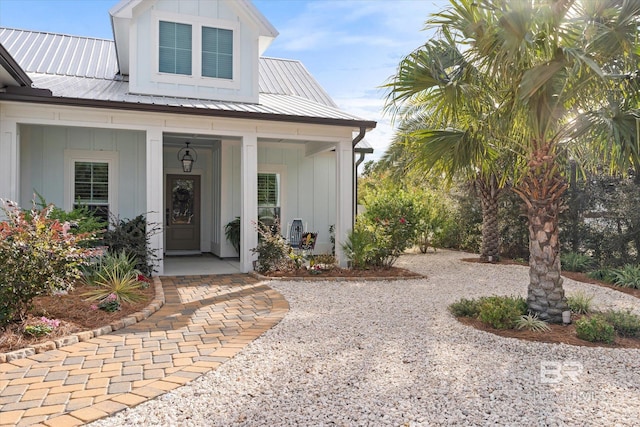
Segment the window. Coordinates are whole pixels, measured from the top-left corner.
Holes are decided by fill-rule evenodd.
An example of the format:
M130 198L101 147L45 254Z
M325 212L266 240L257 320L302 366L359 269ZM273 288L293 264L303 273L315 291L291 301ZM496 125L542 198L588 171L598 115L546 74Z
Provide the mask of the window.
M273 173L258 173L258 182L257 186L258 198L258 220L267 225L273 225L280 216L281 211L280 188L280 175Z
M118 216L118 205L118 153L111 151L65 150L64 171L64 209L69 210L81 206L86 206L100 217L106 219L112 214Z
M109 216L109 164L105 162L96 162L76 161L74 164L74 208L81 206L86 206L99 217L108 220Z
M192 29L191 25L163 21L159 21L159 72L187 75L192 75Z
M233 32L230 30L206 27L202 27L202 76L228 79L232 79L233 75Z

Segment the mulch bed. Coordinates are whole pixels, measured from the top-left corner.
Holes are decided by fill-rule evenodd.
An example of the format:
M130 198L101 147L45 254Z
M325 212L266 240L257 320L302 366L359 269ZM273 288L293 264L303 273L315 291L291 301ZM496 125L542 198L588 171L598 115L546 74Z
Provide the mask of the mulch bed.
M461 317L456 319L466 325L504 337L514 338L532 341L551 343L561 343L579 346L594 347L623 348L636 348L640 349L640 339L617 337L613 344L598 343L586 341L578 338L575 329L575 321L583 316L572 314L572 323L569 325L549 324L551 331L543 332L535 332L526 330L508 329L504 330L496 329L482 323L479 319ZM585 273L562 271L563 276L576 281L606 287L622 293L628 294L640 299L640 290L636 289L619 287L590 278ZM529 266L529 265L509 259L502 259L492 264ZM462 260L466 262L485 263L478 258L466 258Z
M94 329L104 326L142 310L148 306L155 296L154 287L152 283L148 288L140 290L145 299L135 304L123 304L121 310L111 313L98 309L93 311L90 307L94 303L86 301L82 294L91 289L85 285L76 285L74 290L65 295L47 296L36 297L33 301L33 309L28 317L24 322L9 325L5 330L0 332L0 353L6 353L47 341L68 336L75 333ZM42 337L32 337L22 333L25 324L35 322L42 316L60 321L60 325L49 334Z

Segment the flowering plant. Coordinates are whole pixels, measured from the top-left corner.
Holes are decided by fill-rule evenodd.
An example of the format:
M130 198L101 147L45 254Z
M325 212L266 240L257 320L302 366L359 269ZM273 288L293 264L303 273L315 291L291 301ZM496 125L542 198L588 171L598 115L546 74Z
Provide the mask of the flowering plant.
M56 319L49 319L43 316L36 323L29 324L24 327L24 333L31 336L38 337L50 334L55 328L59 327L60 321Z
M115 293L111 293L108 295L98 303L97 308L109 312L113 312L117 311L121 309L120 301Z

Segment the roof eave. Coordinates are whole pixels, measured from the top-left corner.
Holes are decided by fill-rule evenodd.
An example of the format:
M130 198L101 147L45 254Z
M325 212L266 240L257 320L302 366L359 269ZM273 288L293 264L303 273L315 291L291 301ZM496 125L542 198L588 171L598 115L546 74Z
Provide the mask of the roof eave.
M0 44L0 67L4 68L15 81L19 85L23 87L30 87L34 83L31 79L27 74L20 66L2 44Z
M374 121L302 116L283 115L279 114L223 110L214 110L184 107L180 106L170 106L153 104L131 103L119 101L93 100L88 99L59 97L26 93L7 92L0 94L0 101L8 101L77 107L108 109L114 109L130 111L193 115L254 120L262 120L295 123L314 124L325 125L372 129L378 124Z

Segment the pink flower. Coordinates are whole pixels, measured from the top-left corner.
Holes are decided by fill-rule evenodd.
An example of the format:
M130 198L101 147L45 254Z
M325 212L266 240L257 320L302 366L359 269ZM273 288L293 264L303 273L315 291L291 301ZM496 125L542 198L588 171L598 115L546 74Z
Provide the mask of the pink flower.
M406 222L406 219L403 217L400 218L400 223L402 224L406 224L407 220Z
M98 306L96 304L92 304L90 307L90 309L94 311L98 309Z
M117 298L116 294L112 293L110 293L105 299L107 302L116 301L117 299Z

